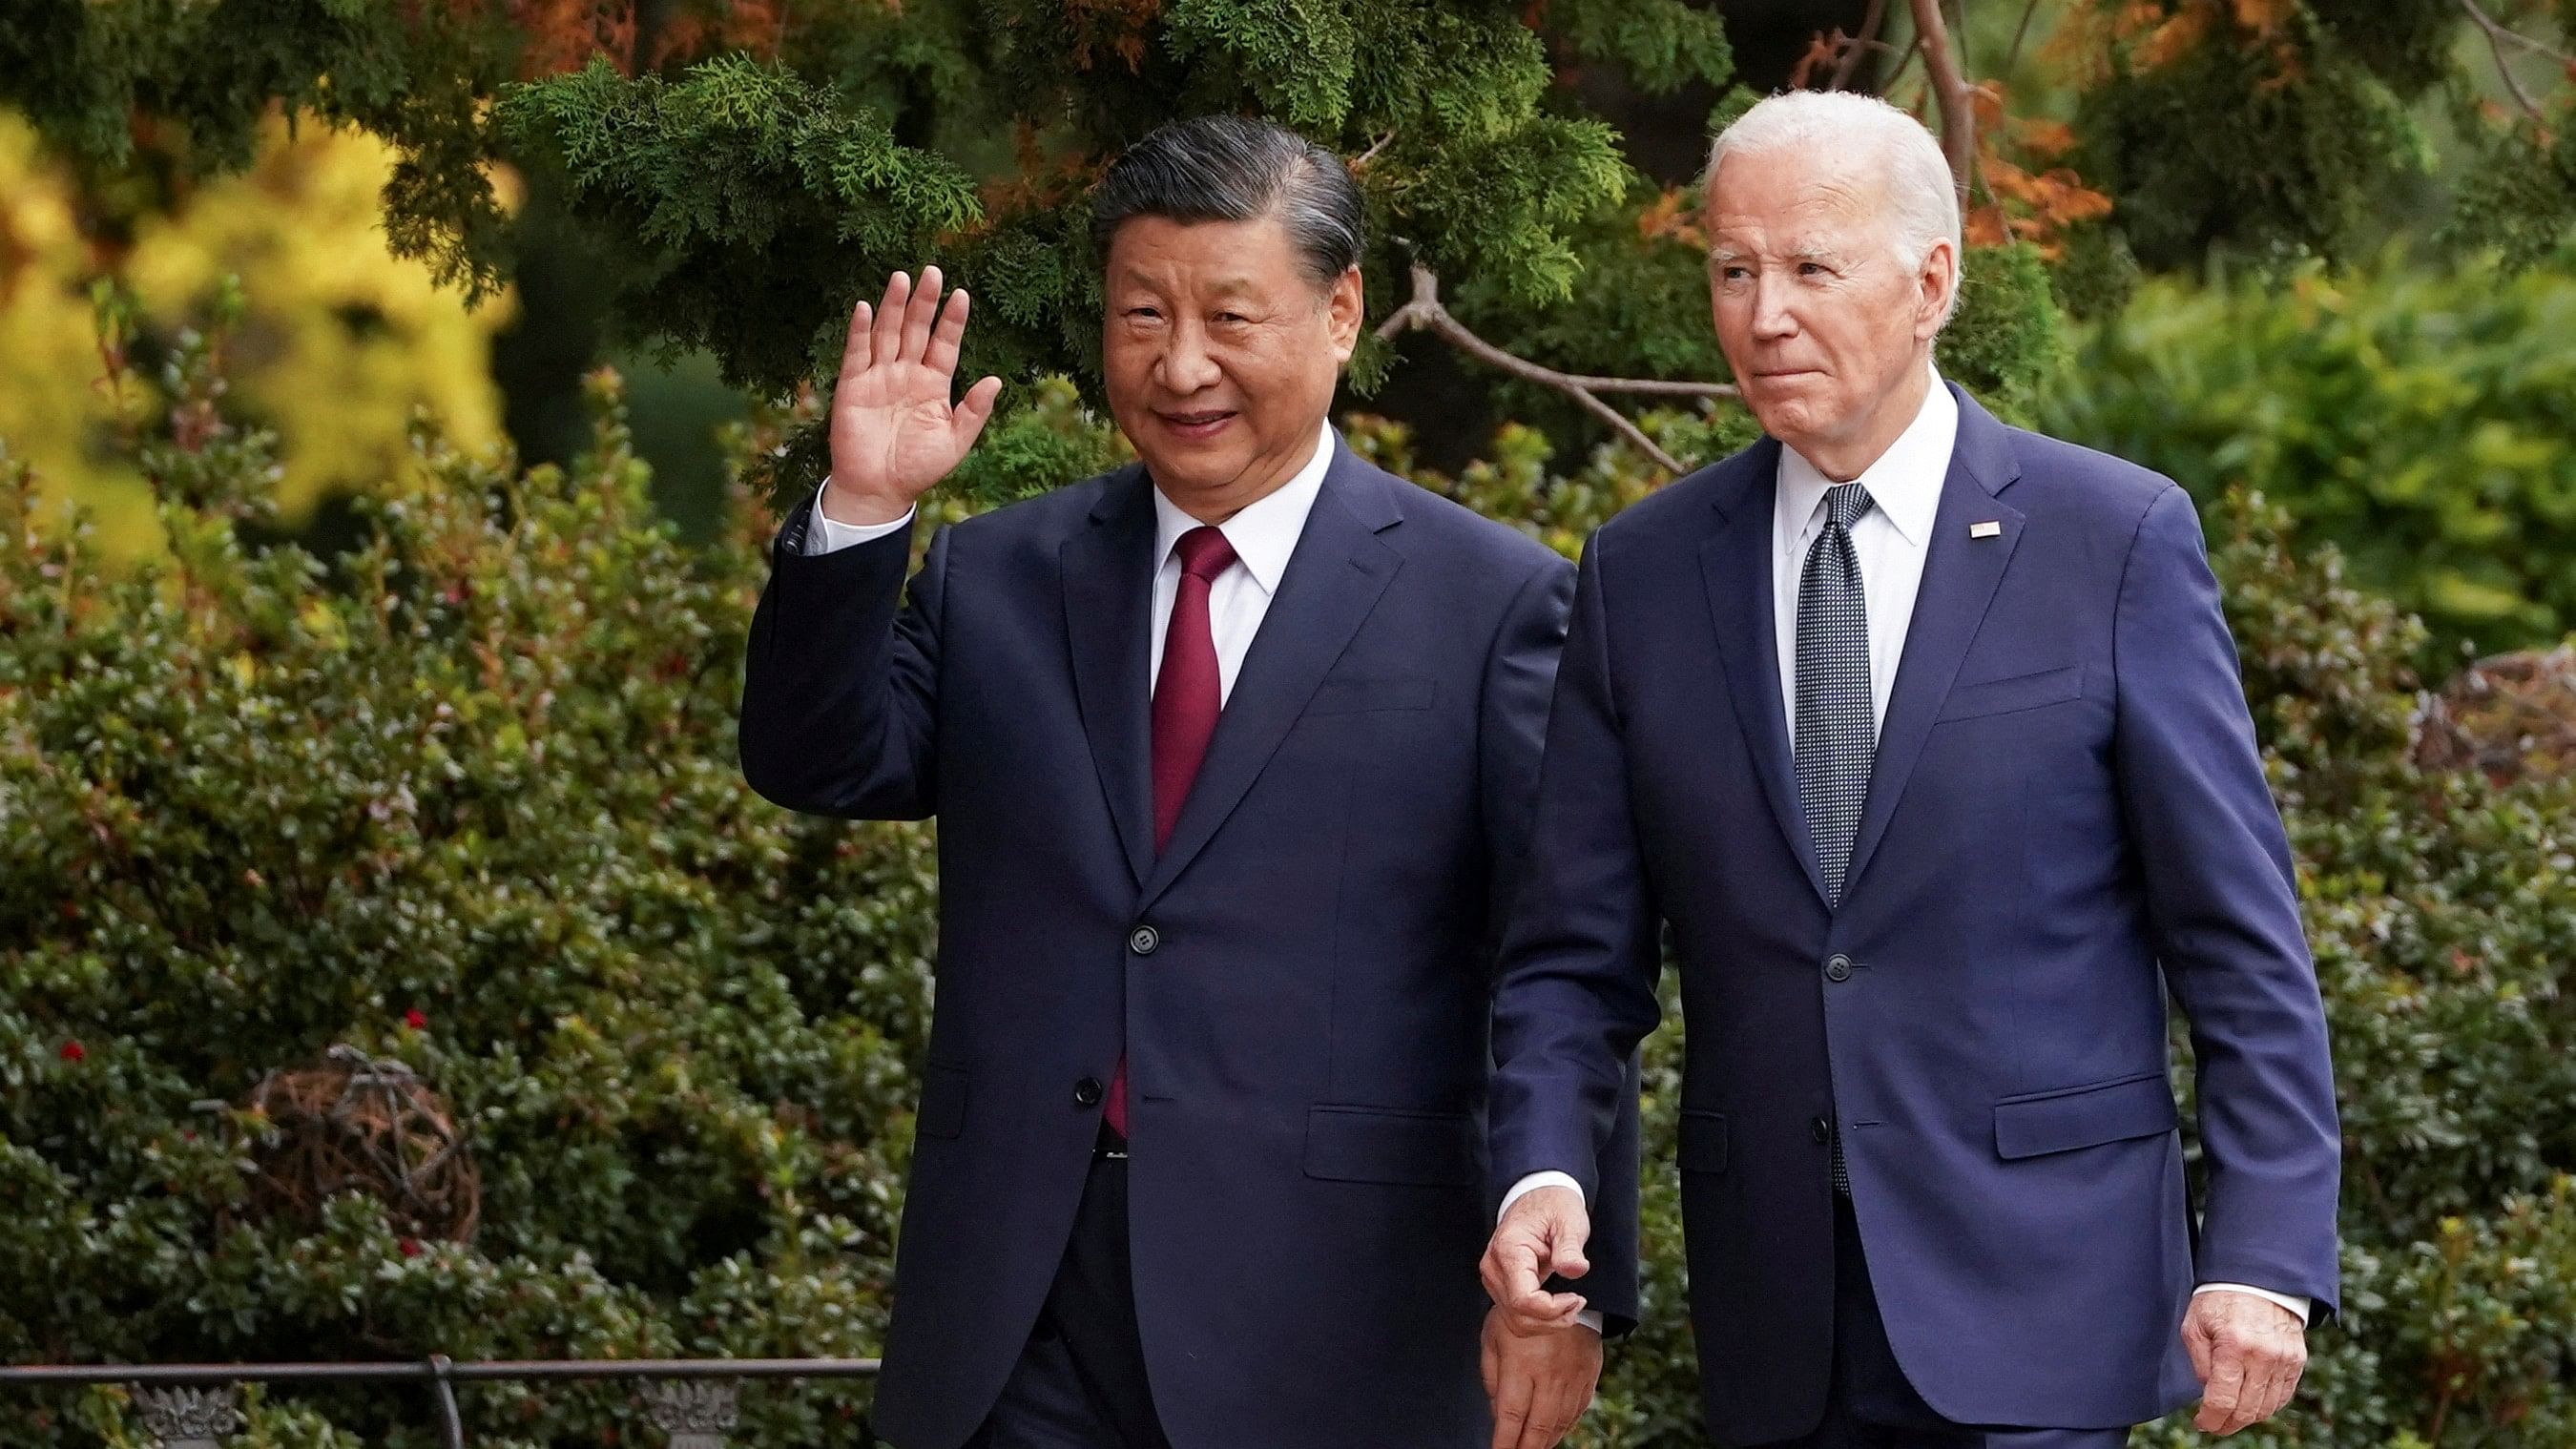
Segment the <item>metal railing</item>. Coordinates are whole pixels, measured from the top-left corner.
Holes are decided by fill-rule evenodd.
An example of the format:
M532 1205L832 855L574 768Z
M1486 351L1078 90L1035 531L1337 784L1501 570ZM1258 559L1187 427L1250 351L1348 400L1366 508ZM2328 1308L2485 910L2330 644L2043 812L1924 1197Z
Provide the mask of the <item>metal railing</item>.
M219 1449L240 1425L236 1388L242 1383L420 1383L430 1387L444 1449L468 1449L456 1388L474 1383L633 1379L646 1414L668 1437L669 1449L723 1449L738 1420L738 1389L743 1380L869 1378L879 1371L876 1359L567 1360L455 1362L442 1355L423 1360L367 1363L278 1363L0 1366L0 1389L16 1386L121 1384L127 1386L147 1430L166 1449ZM860 1443L874 1445L873 1431L861 1420Z

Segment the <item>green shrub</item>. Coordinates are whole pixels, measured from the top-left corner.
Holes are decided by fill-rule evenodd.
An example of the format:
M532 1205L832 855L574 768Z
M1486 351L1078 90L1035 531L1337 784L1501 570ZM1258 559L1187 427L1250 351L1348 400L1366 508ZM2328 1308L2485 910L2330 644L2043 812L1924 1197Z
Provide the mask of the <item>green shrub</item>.
M137 441L173 545L167 565L125 576L30 519L24 466L0 478L0 1358L16 1361L874 1353L881 1340L891 1235L908 1138L908 1071L926 1031L932 878L925 833L901 826L846 829L777 812L743 788L732 741L743 639L764 566L743 499L718 545L693 555L650 513L611 379L600 382L595 446L574 468L526 471L454 455L424 432L413 471L361 505L372 539L336 561L247 543L272 473L268 439L222 423L202 340L174 363L164 422ZM265 1070L311 1064L334 1042L406 1063L444 1094L480 1162L482 1226L471 1244L404 1239L374 1199L342 1197L311 1227L249 1212L250 1162L268 1125L237 1105ZM644 1429L620 1389L467 1394L477 1444L598 1445ZM749 1395L753 1444L855 1443L863 1389ZM380 1390L311 1399L368 1445L430 1445L426 1398ZM0 1395L0 1444L94 1443L101 1402ZM283 1406L256 1416L277 1443L315 1442Z
M2483 652L2554 642L2576 627L2576 350L2576 268L2563 263L2514 276L2475 268L2444 276L2396 269L2342 277L2310 268L2281 283L2252 280L2202 291L2163 281L2140 290L2121 313L2086 334L2073 367L2044 393L2039 415L2045 430L2130 458L2179 479L2207 505L2231 482L2255 486L2297 517L2304 536L2340 546L2360 578L2428 621L2434 662L2447 674L2465 644Z

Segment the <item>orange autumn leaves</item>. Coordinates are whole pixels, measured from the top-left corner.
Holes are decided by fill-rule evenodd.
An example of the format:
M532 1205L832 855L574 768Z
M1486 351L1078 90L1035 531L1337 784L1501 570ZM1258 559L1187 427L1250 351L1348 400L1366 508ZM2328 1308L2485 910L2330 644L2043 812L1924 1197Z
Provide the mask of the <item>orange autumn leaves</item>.
M2050 261L2060 256L2066 230L2111 213L2111 197L2086 185L2076 172L2059 162L2074 148L2075 137L2062 121L2006 116L2004 89L1998 81L1978 84L1972 95L1978 136L1977 183L1962 219L1966 242L1972 246L2000 245L2011 240L2029 241Z
M2299 0L2082 0L2065 18L2049 47L2052 56L2082 74L2098 78L2120 68L2139 75L2161 70L2212 42L2262 50L2273 62L2274 74L2262 83L2267 89L2290 83L2304 69L2293 31L2299 12Z
M631 75L725 51L746 51L766 59L777 55L787 21L786 0L688 0L648 32L639 28L636 0L457 0L458 8L472 14L497 8L525 39L517 70L523 80L578 71L595 55L606 58L622 74Z

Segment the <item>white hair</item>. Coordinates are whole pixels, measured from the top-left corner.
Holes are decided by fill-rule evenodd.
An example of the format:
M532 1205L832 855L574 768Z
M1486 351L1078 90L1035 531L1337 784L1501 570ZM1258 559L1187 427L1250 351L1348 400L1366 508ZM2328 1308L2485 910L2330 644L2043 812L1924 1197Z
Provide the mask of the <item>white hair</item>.
M1862 146L1883 168L1890 223L1904 268L1918 270L1936 242L1949 241L1955 259L1963 260L1961 213L1954 179L1939 142L1915 117L1877 97L1854 92L1795 90L1770 96L1756 103L1715 137L1703 177L1703 195L1712 194L1720 165L1728 155L1796 149L1813 150L1822 158L1847 157ZM1942 323L1957 309L1960 289L1955 282Z

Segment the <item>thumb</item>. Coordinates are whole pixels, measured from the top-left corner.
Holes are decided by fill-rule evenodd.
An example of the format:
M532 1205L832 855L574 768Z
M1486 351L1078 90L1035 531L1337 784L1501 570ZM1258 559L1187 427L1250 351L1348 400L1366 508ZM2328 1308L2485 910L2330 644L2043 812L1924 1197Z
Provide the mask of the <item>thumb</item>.
M1002 387L1001 379L996 376L986 376L973 385L953 410L951 426L961 453L972 446L989 420Z
M1551 1241L1552 1249L1551 1272L1569 1279L1580 1278L1588 1272L1589 1264L1584 1250L1588 1242L1589 1231L1588 1216L1580 1211L1568 1211L1558 1216L1552 1225Z

